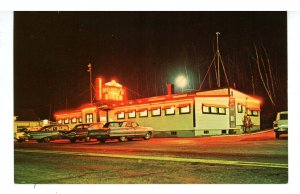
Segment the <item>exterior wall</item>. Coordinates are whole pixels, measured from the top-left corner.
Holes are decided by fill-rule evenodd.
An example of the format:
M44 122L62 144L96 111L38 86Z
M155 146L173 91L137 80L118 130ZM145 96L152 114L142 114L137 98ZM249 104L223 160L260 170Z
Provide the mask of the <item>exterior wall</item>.
M247 110L248 109L253 109L258 111L258 115L257 116L251 115L253 116L248 116L250 117L253 124L253 126L251 129L251 131L255 131L260 130L260 118L261 114L260 107L260 101L248 95L244 94L241 92L231 89L233 96L236 100L236 122L237 128L241 129L242 132L242 129L243 121L245 113ZM239 104L243 107L242 112L238 112L238 104Z
M93 116L93 123L97 122L97 114L98 116L97 111L98 111L96 106L92 107L90 107L88 108L82 109L82 122L84 123L90 123L88 122L87 122L86 117L87 114L92 114Z
M14 132L18 132L16 131L20 128L27 127L40 127L44 124L42 122L38 121L15 121L14 124Z
M226 131L225 135L229 133L229 118L228 97L208 97L205 98L201 97L196 97L195 100L195 115L196 121L195 119L196 124L195 131L195 136L210 135L218 135L222 134L222 130L227 130ZM227 114L215 114L203 113L202 108L203 104L208 104L223 107L225 107L226 113ZM224 135L224 131L223 132Z
M133 109L137 110L143 108L148 108L148 117L140 117L138 112L136 112L136 118L128 118L128 113L125 113L125 119L119 119L122 120L134 120L138 122L142 126L152 127L154 129L156 137L161 136L169 136L186 137L190 137L194 136L193 115L193 100L191 99L185 101L164 103L152 105L146 105L135 107L137 106L130 106L122 108L117 108L109 112L109 120L118 120L116 112L123 111L131 110ZM190 113L184 114L180 114L178 106L180 104L185 104L190 102ZM162 108L166 106L175 106L175 115L165 115L166 111L162 109ZM160 116L151 116L151 110L149 110L153 107L161 107L161 114Z

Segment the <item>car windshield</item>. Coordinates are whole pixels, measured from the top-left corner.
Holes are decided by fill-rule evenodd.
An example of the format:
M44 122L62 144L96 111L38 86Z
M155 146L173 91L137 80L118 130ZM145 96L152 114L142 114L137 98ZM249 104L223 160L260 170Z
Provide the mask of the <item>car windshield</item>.
M106 123L103 127L105 128L112 127L121 127L123 122L110 122Z
M288 120L288 114L280 114L280 120Z

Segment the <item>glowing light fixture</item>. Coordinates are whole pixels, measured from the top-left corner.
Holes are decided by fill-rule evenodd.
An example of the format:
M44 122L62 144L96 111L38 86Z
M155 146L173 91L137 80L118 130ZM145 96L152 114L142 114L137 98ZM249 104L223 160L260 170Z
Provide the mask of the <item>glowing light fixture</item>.
M187 80L184 76L181 75L177 77L175 81L176 86L181 88L182 90L183 93L183 88L186 86L188 81Z

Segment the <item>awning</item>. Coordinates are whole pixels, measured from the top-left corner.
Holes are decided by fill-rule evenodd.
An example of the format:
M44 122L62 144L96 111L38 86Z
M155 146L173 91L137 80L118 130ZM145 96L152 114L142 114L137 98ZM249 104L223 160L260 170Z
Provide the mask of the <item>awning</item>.
M162 107L152 107L149 109L150 111L160 109Z
M177 108L180 108L190 106L190 103L184 103L186 104L181 104L177 105Z
M120 111L115 112L115 114L119 114L123 112L124 112L124 110L120 110Z
M173 107L175 106L173 105L168 105L170 106L166 106L162 107L163 110L172 108Z
M137 112L141 112L146 111L149 109L147 108L141 108L137 110Z
M247 107L247 109L252 110L261 111L260 107Z
M216 104L203 104L203 106L210 107L215 107L224 108L228 108L228 105Z

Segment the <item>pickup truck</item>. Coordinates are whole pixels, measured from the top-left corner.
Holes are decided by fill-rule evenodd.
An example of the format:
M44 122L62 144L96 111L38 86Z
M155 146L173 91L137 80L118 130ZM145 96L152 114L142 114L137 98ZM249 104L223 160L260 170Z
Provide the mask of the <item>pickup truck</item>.
M275 134L276 139L279 139L280 135L283 134L288 134L288 111L281 111L283 112L278 112L276 118L277 119L273 122L273 126Z
M94 127L89 128L87 136L91 139L97 139L100 143L104 143L106 140L111 139L117 139L121 142L123 142L127 140L131 140L134 138L143 138L147 140L151 139L153 135L153 129L150 127L143 127L139 126L137 122L131 121L118 121L114 122L108 122L105 124L100 128L92 128Z

